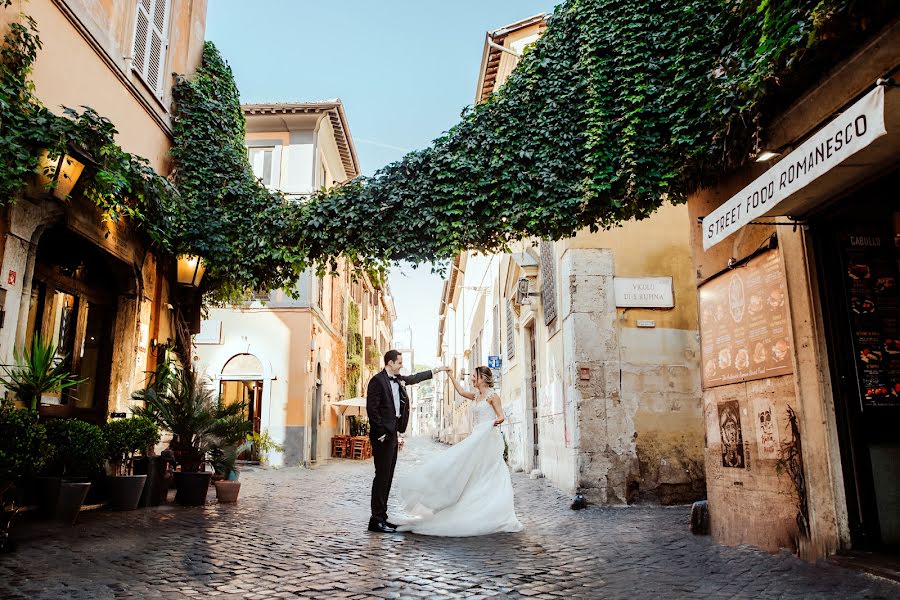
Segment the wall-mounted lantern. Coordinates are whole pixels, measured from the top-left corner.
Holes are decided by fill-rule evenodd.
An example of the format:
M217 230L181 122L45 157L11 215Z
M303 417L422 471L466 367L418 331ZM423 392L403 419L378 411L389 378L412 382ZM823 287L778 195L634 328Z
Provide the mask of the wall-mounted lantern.
M530 297L536 296L539 294L529 292L530 283L528 277L521 277L517 283L517 296L516 300L519 305L530 305L531 303Z
M180 255L177 259L177 281L179 285L187 286L193 288L198 288L205 272L205 265L203 261L200 257L193 255Z
M32 194L38 197L46 195L62 200L68 199L83 171L86 163L95 164L97 163L85 152L70 144L67 152L53 155L48 150L44 150L39 158L35 181L35 186L32 190Z

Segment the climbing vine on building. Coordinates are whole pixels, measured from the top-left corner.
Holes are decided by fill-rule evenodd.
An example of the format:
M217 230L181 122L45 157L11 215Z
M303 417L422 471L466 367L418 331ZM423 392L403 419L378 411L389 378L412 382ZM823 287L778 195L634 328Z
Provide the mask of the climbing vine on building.
M345 396L351 398L359 395L359 383L362 375L363 357L363 337L361 332L360 313L359 305L351 299L349 305L346 339L346 358L345 365L346 373Z
M35 20L24 14L19 21L11 23L0 52L0 206L13 202L32 179L42 151L46 150L52 157L76 148L94 159L86 168L73 193L82 194L97 205L106 220L115 221L128 218L160 248L171 248L171 216L179 211L179 198L177 192L167 180L156 173L145 159L125 152L115 141L116 130L113 124L90 107L83 107L79 110L64 107L62 116L52 113L37 98L29 78L35 60L42 46Z

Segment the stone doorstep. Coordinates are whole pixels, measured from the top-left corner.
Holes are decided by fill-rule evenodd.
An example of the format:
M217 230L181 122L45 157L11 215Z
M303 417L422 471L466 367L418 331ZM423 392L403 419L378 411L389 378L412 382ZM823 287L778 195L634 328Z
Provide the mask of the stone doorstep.
M853 570L866 572L872 575L895 581L900 583L900 556L893 554L885 554L872 552L848 551L828 558L829 563Z
M79 512L82 512L98 510L106 507L108 502L102 502L94 504L86 505L81 505ZM39 510L39 505L25 505L23 506L17 507L17 512L20 514L32 512Z

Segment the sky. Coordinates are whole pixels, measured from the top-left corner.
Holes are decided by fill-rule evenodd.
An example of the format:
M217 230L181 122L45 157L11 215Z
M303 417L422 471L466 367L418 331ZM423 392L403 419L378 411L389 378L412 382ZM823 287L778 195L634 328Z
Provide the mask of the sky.
M542 12L551 12L556 2L547 0L252 0L209 0L206 37L215 43L234 71L242 102L307 101L340 98L343 102L363 174L372 175L379 168L402 157L408 151L424 147L458 121L462 108L473 103L486 32ZM416 363L436 365L438 314L442 281L426 264L416 269L406 265L391 270L390 284L397 311L395 334L397 345L409 344L411 330Z

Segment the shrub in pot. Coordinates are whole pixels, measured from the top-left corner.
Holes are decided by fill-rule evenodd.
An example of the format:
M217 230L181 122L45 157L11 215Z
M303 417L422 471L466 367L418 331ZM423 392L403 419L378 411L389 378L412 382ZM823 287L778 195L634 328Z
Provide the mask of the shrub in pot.
M0 552L10 551L9 532L22 503L25 481L41 470L50 451L44 426L38 422L38 416L35 410L17 408L11 400L3 398L0 402L0 509Z
M50 465L51 473L62 477L54 510L54 515L58 520L73 523L77 517L81 506L91 486L91 479L100 476L106 453L106 441L101 428L96 425L76 419L58 419L47 422L46 426L48 441L54 448Z
M147 479L147 474L134 474L134 460L136 452L141 452L146 456L160 438L159 428L153 420L145 417L112 420L103 427L107 446L107 456L112 473L108 481L110 507L114 510L133 510L137 508Z

